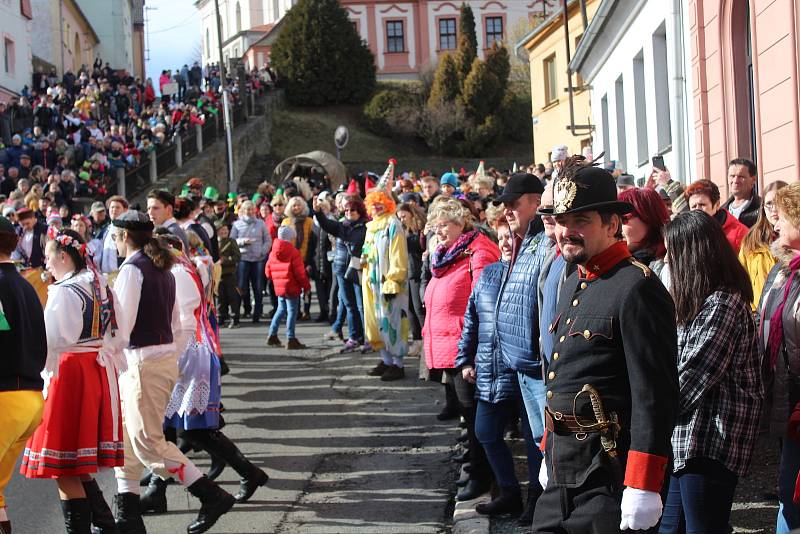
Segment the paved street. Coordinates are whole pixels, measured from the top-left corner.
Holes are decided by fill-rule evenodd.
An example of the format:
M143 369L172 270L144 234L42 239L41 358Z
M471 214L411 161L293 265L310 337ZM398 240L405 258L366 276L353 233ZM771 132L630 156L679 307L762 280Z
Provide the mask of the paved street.
M416 380L417 358L409 358L407 378L387 384L364 374L377 361L375 355L337 354L333 344L321 341L325 328L313 323L298 324L298 338L311 347L308 351L288 353L283 350L268 350L265 345L266 325L255 327L248 323L239 330L224 330L221 342L232 372L223 379L226 431L251 460L265 468L271 477L268 487L260 489L248 504L238 505L211 530L216 533L423 533L444 531L448 518L449 492L456 474L449 458L456 431L453 425L437 423L434 416L441 408L435 403L442 395L440 387ZM16 474L6 493L15 534L35 534L64 531L54 482L25 480ZM159 516L146 516L145 521L150 534L181 533L194 517L200 503L175 485L169 487L169 513ZM219 479L227 490L234 493L238 485L236 473L228 467ZM114 486L110 474L99 477L110 501ZM203 453L191 456L204 471L210 463Z

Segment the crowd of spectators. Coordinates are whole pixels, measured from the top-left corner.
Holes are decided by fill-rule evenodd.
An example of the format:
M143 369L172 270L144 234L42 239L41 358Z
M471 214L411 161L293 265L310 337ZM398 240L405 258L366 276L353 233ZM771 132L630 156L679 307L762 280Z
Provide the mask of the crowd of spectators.
M77 208L73 199L81 197L102 201L109 196L117 179L116 168L130 169L139 166L147 154L172 143L176 135L221 113L220 70L214 65L202 69L196 62L191 68L186 65L174 71L164 71L158 81L161 96L157 96L152 79L135 77L125 70L117 70L97 59L91 67L84 66L76 73L66 71L62 77L38 69L18 99L0 104L0 202L15 210L25 206L42 213L41 219L46 220L48 207L63 208L71 216ZM247 91L262 92L273 80L270 70L264 68L246 74ZM239 80L228 75L234 106L240 98Z

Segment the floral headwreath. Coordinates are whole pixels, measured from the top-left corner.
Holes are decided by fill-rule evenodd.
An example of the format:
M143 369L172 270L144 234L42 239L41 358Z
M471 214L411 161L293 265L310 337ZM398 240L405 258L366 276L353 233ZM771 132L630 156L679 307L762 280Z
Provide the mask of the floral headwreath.
M56 235L54 239L57 243L63 247L71 247L77 250L81 257L86 257L86 244L79 241L73 237L67 234L61 233Z

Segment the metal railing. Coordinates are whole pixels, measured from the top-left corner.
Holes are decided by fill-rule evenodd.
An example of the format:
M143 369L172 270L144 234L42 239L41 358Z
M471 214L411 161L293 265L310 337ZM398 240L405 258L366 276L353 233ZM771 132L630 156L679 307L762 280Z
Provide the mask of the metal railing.
M109 194L117 194L131 198L163 177L178 168L219 140L224 142L224 123L221 109L218 115L208 114L204 125L190 125L187 130L175 135L170 144L160 146L154 151L142 155L139 165L132 168L122 168L117 170L116 177L109 186ZM256 115L263 115L269 107L253 100L248 104L249 110L245 110L243 101L232 107L232 122L234 130L247 122L248 111L254 110Z

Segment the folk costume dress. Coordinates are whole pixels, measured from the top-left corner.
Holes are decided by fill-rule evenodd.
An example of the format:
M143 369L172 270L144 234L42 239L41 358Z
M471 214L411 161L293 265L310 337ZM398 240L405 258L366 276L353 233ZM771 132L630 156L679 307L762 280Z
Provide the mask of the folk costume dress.
M165 425L184 430L207 429L215 429L219 427L221 386L220 381L220 363L214 348L218 345L208 317L208 306L202 276L193 263L181 255L172 270L176 283L176 304L180 309L181 332L178 336L184 348L178 361L179 375L165 413Z
M408 262L406 236L399 220L393 214L385 213L378 216L368 223L365 241L362 254L364 267L362 279L366 340L376 349L380 350L385 361L387 355L391 355L395 365L402 366L402 361L408 352L408 334L409 330L408 309ZM390 299L384 298L387 294L396 295Z
M47 304L44 311L48 350L48 356L45 373L52 377L45 387L46 399L42 423L26 444L20 473L29 478L51 478L83 475L97 472L100 467L123 466L124 452L122 421L117 376L125 366L122 350L127 342L116 334L117 301L113 292L101 276L85 269L49 286Z

